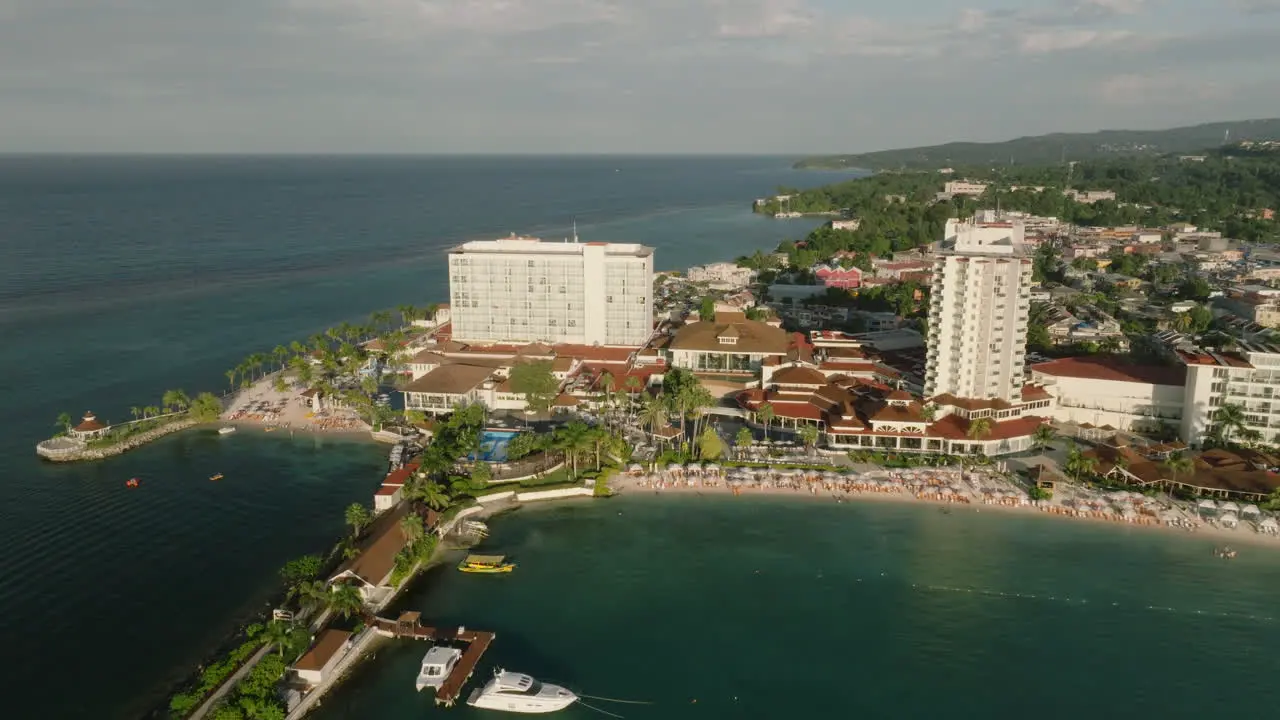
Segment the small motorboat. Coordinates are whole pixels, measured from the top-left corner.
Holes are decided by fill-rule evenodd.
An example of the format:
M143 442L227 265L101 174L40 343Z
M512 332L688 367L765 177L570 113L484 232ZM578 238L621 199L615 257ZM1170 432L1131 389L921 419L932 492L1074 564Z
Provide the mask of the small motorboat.
M505 557L500 555L469 555L459 564L458 568L461 572L486 574L511 573L516 567L515 563L506 561Z
M227 435L236 432L236 426L226 426L219 429L218 432L221 435Z
M473 691L467 701L468 705L479 708L518 713L535 714L554 712L564 709L578 700L576 695L563 687L538 681L528 675L498 669L493 678L482 688Z
M220 472L209 477L210 481L217 481L223 479L224 475Z
M421 669L416 681L416 688L419 692L428 687L439 688L456 665L462 655L461 650L444 646L434 646L427 652L422 661Z
M125 482L126 487L134 488L139 487L140 483L139 479L135 477L128 480Z

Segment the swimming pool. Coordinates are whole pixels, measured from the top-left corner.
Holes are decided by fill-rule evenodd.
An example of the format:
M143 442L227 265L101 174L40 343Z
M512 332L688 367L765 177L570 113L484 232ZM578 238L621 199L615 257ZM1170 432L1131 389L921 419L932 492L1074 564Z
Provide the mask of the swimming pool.
M485 462L505 462L507 458L507 447L510 442L520 432L511 430L486 429L481 432L479 459Z

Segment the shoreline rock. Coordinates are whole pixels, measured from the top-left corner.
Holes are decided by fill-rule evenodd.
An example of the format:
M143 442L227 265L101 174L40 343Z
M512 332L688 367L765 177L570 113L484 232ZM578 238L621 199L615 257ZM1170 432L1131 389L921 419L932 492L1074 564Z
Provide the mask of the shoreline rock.
M88 447L52 452L37 444L37 454L43 459L53 462L74 462L99 460L119 455L170 434L203 424L195 419L186 419L167 424L130 437L119 443L107 447L95 448Z

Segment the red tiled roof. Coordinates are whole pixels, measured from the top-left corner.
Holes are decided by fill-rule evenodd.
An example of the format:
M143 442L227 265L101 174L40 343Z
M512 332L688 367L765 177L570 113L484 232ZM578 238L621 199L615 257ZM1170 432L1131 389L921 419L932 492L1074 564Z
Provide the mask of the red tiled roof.
M81 432L92 432L105 429L109 426L100 423L92 413L88 411L85 415L81 423L74 427L72 431Z
M1047 422L1042 418L1031 415L1019 418L991 424L991 432L979 438L973 438L977 441L1004 440L1019 437L1029 436L1040 426ZM969 440L967 433L971 421L955 415L949 415L929 426L926 434L931 437L939 437L955 440Z
M904 400L909 401L913 399L911 394L904 390L898 389L891 392L887 395L886 399L891 400Z
M1052 395L1042 386L1031 384L1026 384L1022 390L1022 398L1024 402L1033 402L1051 399Z
M636 347L611 347L587 345L563 344L558 344L552 347L556 355L580 358L588 362L593 361L598 362L619 363L626 362L633 353L637 352L640 348Z
M825 375L817 370L801 366L790 366L777 371L769 378L772 384L787 385L821 386L827 384L827 379Z
M390 473L384 478L383 485L388 485L403 486L408 482L412 475L413 470L409 467L403 467Z
M315 644L293 666L297 670L316 671L323 669L337 652L342 649L351 636L350 632L330 628L324 630L317 636Z
M375 496L391 496L402 490L402 486L398 485L392 485L384 484L375 492Z
M1186 368L1182 366L1138 365L1124 362L1116 358L1107 356L1082 356L1055 360L1032 365L1032 371L1054 376L1122 382L1131 382L1161 385L1181 386L1185 384Z

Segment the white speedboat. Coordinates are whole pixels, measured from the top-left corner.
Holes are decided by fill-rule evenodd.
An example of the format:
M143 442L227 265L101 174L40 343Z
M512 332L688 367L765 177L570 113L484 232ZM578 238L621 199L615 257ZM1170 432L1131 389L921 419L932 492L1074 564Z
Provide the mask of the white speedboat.
M218 430L220 435L225 435L230 434L236 432L236 426L224 426Z
M419 674L416 681L416 687L419 692L428 687L435 688L440 687L459 660L462 654L459 649L441 646L434 646L424 656Z
M499 670L483 688L473 691L467 702L474 707L515 713L547 713L562 710L578 700L576 695L563 687L538 681L528 675Z

